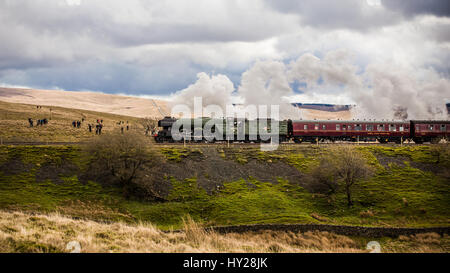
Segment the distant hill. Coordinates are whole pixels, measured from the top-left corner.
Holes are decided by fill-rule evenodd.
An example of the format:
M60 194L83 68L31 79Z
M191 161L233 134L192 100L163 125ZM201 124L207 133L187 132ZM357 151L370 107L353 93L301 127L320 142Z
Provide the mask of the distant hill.
M115 95L92 92L78 92L72 91L50 90L18 89L19 88L0 88L0 100L7 102L46 106L57 106L61 107L85 110L138 117L162 118L169 113L166 102L161 100L140 98L128 96Z
M348 120L352 119L352 114L351 110L353 105L337 105L331 104L309 103L293 103L291 104L300 109L301 115L303 119L332 120L339 119L344 120Z
M141 98L128 96L115 95L93 92L70 91L54 90L41 90L13 88L0 88L0 101L25 104L47 106L52 106L100 112L119 115L123 115L141 118L146 117L158 119L171 114L167 102L162 100ZM352 119L351 105L314 104L308 103L294 103L293 105L299 108L303 119Z
M302 109L309 109L322 111L333 112L348 111L353 107L350 105L337 105L331 104L311 103L293 103L291 104L295 106Z

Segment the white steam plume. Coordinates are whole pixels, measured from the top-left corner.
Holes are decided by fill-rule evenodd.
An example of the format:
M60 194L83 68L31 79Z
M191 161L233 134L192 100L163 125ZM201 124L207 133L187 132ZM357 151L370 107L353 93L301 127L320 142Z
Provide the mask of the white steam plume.
M258 61L249 69L243 73L237 94L242 101L244 105L269 105L280 105L280 118L299 118L299 111L291 105L292 99L299 96L294 93L290 85L295 82L306 84L300 97L306 98L323 99L319 103L333 103L330 98L341 103L346 99L348 104L356 104L352 112L354 118L377 119L448 119L447 109L445 103L450 101L450 83L449 79L438 74L435 70L396 66L390 63L372 64L367 65L364 72L359 72L349 52L345 50L329 51L322 59L308 53L301 56L296 60L287 65L279 61ZM176 93L172 105L179 104L186 104L191 107L195 96L203 97L203 105L213 104L220 105L224 110L226 105L231 103L234 90L233 83L224 75L209 76L205 73L199 73L197 82Z
M305 94L315 97L325 94L325 97L330 97L330 90L334 91L336 97L346 96L350 103L357 105L352 111L354 118L379 119L448 119L447 111L445 103L450 100L450 81L442 77L433 69L422 70L396 66L392 64L371 64L366 67L365 73L358 74L356 66L351 63L350 54L344 50L328 52L322 60L308 53L301 56L295 61L290 63L289 77L290 81L297 81L306 83ZM330 103L325 100L321 103Z
M351 96L356 102L359 115L367 118L388 119L397 119L401 118L410 119L447 119L447 112L445 104L450 97L450 80L441 77L433 70L426 70L412 71L408 68L395 66L390 64L374 64L367 66L365 76L368 81L368 85L362 90L353 90ZM402 113L395 112L400 109Z
M208 105L219 105L225 112L226 105L231 103L231 95L234 90L233 84L227 76L219 74L210 77L207 73L202 72L197 74L198 79L195 83L190 85L186 88L175 93L174 98L170 103L169 106L171 108L176 105L183 104L187 105L191 110L193 114L194 111L194 97L201 97L203 106L204 108Z
M238 90L238 94L244 101L244 105L266 105L269 110L271 105L279 105L280 113L280 118L298 118L299 112L289 101L288 97L294 95L288 81L286 67L283 62L275 61L257 61L250 69L243 73L241 83Z

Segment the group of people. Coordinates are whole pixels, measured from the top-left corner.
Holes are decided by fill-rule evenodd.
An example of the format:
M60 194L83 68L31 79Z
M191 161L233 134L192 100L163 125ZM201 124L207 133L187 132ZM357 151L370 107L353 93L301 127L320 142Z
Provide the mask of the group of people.
M100 135L102 133L103 123L103 119L97 119L97 124L95 124L95 133L96 135ZM125 125L126 123L126 126L121 126L121 132L123 135L124 131L124 130L128 131L130 130L130 126L128 121L124 122L125 121L120 121L116 124L121 125ZM82 123L86 120L83 117L82 120L73 120L72 123L73 128L81 128ZM45 125L49 122L47 118L43 118L45 119L38 119L36 123L36 126L40 126ZM147 126L145 133L147 136L151 131L152 135L155 131L150 128L150 126ZM34 127L34 122L32 118L28 118L29 125L30 127ZM89 123L88 128L89 132L93 132L94 124ZM37 106L38 110L42 106Z
M122 125L121 130L122 135L124 132L124 128ZM126 128L127 132L129 129L129 125L127 125Z
M126 125L127 124L125 128L126 128L127 132L130 128L128 124L130 122L126 121ZM121 121L117 122L117 125L124 125L125 123L124 121ZM124 131L124 127L122 126L121 126L121 132L123 135Z
M48 119L46 118L42 119L38 119L36 125L36 126L40 126L48 124ZM30 127L34 127L34 122L32 118L28 118L28 120Z
M81 127L81 123L83 122L80 121L73 121L72 124L73 127L76 128L80 128Z
M100 135L103 127L103 120L101 119L97 119L97 123L95 126L95 133L98 135ZM81 121L74 121L72 122L72 126L75 128L81 128L81 124L83 123L85 119L83 117ZM93 124L89 123L88 126L89 133L93 131Z
M146 137L151 131L151 135L154 135L156 131L155 131L154 127L152 130L148 124L145 132Z
M103 119L96 119L97 123L95 126L95 134L99 136L102 132L103 124ZM76 120L72 121L72 124L73 128L81 128L82 123L86 120L83 117L82 120ZM46 118L42 119L38 119L36 123L36 126L40 126L48 124L48 120L49 119ZM127 120L126 122L126 126L121 126L121 132L123 135L125 128L127 132L128 131L130 130L129 122ZM145 133L145 135L148 135L149 133L154 134L155 130L150 128L150 126L147 126ZM34 127L34 122L32 118L28 118L29 125L30 127ZM89 132L93 132L94 124L89 123L88 128ZM116 124L121 125L125 125L125 121L120 121ZM42 106L37 106L38 109Z
M96 127L96 132L94 132L98 135L100 135L103 127L103 123L97 123L95 127ZM90 125L90 133L92 130L92 125L88 124Z

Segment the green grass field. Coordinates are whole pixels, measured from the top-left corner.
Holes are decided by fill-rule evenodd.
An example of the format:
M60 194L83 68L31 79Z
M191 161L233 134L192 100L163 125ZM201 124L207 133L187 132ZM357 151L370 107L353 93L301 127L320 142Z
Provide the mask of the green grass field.
M196 221L206 225L223 225L269 223L311 223L407 227L450 226L450 157L438 158L433 145L421 145L401 147L397 145L357 146L376 171L373 176L355 185L353 189L354 207L348 208L342 187L333 197L312 193L307 182L308 173L318 164L320 155L329 152L327 145L281 145L278 150L271 152L261 152L257 146L200 146L184 147L167 145L154 147L163 156L165 173L160 175L158 183L167 188L166 202L153 202L124 198L120 189L101 185L95 181L82 182L81 178L86 169L86 163L79 145L43 146L14 146L0 145L0 210L21 210L31 212L47 212L58 211L65 215L102 221L151 222L163 229L180 228L182 217L189 215ZM32 141L47 142L75 142L86 141L96 135L87 131L87 123L95 123L96 119L104 119L104 134L120 131L119 121L129 121L132 130L143 132L142 119L88 111L55 107L43 107L38 109L33 105L29 105L0 102L0 137L2 142L27 142ZM27 118L49 118L49 125L29 128ZM86 119L80 129L72 128L71 121Z
M393 147L375 146L364 146L358 147L377 170L374 176L359 183L353 188L355 207L348 208L344 192L339 190L333 198L310 192L293 179L273 177L276 182L264 182L253 177L245 177L223 182L221 187L209 193L203 188L198 186L198 177L187 172L184 179L177 178L169 173L160 178L160 183L167 184L170 189L166 202L148 202L124 199L119 188L104 187L93 181L81 184L79 177L85 167L80 147L76 146L0 146L0 209L49 212L56 211L75 217L111 221L123 220L127 222L148 221L163 229L180 228L182 217L189 214L193 219L207 225L223 225L269 223L312 223L407 227L450 226L450 184L448 174L448 161L442 161L438 164L430 146ZM252 164L263 164L269 168L274 164L284 164L295 167L301 174L307 175L311 168L316 165L320 154L328 152L326 147L304 146L288 146L273 152L262 152L255 148L221 148L211 147L202 149L163 147L160 151L166 159L165 164L184 164L193 159L206 168L203 176L213 175L207 171L214 168L211 158L199 159L199 154L206 153L208 149L216 149L218 160L235 163L243 168Z

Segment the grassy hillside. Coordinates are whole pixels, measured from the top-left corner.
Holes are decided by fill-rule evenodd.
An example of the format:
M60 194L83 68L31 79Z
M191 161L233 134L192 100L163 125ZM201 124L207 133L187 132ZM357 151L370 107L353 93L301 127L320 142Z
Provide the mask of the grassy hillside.
M13 103L9 103L0 101L0 138L5 142L27 142L31 141L46 142L77 142L86 140L95 135L95 125L97 119L103 119L104 126L102 132L107 133L116 130L120 130L121 125L116 124L120 121L125 121L125 127L128 120L130 128L143 131L143 127L141 124L142 119L132 117L82 110L58 107L51 107L43 106L37 109L36 105L32 105ZM28 118L33 118L35 126L37 120L46 118L50 121L47 125L30 128ZM72 121L77 120L82 120L83 117L85 121L80 128L72 128ZM88 123L94 124L94 128L92 134L88 130Z
M80 182L85 166L79 146L0 146L0 209L48 212L57 211L73 217L98 220L134 222L141 221L150 222L163 229L182 227L182 217L189 215L196 221L206 225L250 224L259 223L310 223L413 227L450 226L450 186L448 172L448 159L438 161L430 146L397 147L371 146L359 147L376 170L376 175L354 186L354 207L348 208L343 190L332 197L311 193L307 176L312 167L316 165L320 154L329 152L325 146L285 146L275 152L262 152L255 148L196 147L192 148L165 147L157 146L166 159L159 179L168 201L164 202L148 202L124 199L119 189L112 187L104 187L94 181Z
M0 211L0 252L70 252L72 248L67 248L68 242L77 241L81 252L200 252L290 252L367 252L366 247L367 243L373 239L369 238L349 237L326 232L310 232L300 233L267 231L259 232L250 232L239 234L219 234L215 232L202 230L198 224L188 219L183 223L184 232L163 232L151 224L143 223L136 224L114 223L109 224L83 220L76 220L56 214L46 215L29 215L17 212L12 213ZM435 233L428 233L411 236L401 236L395 239L389 238L375 238L380 243L382 252L448 252L450 248L449 235L441 236Z

